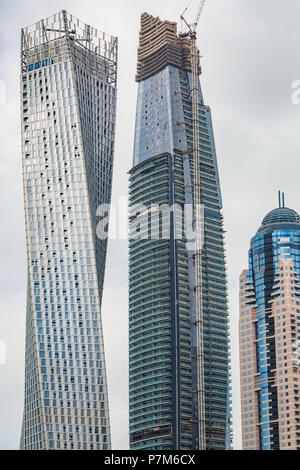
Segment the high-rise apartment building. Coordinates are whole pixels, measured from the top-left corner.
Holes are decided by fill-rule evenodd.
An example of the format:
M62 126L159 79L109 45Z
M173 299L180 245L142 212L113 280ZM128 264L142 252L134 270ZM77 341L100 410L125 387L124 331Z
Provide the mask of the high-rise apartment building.
M133 167L130 172L130 244L129 291L130 449L162 450L179 449L186 450L200 448L199 439L203 439L206 449L224 449L230 445L229 338L226 271L225 266L222 203L210 108L204 104L199 81L199 107L198 114L199 136L200 166L201 196L204 244L202 250L202 334L199 338L195 296L196 286L194 250L188 246L189 236L180 236L183 220L188 219L192 230L193 214L189 217L188 212L193 206L193 184L194 180L193 159L193 142L191 38L178 36L176 23L163 21L144 12L141 19L141 25L137 75L138 91ZM204 384L204 393L199 396L199 376ZM199 354L199 341L203 346L203 353ZM200 436L200 424L204 430Z
M21 448L27 450L56 449L92 450L110 449L111 443L106 373L101 314L101 306L107 242L96 236L97 206L109 203L111 198L115 128L117 64L117 40L84 23L64 11L22 30L21 72L22 144L28 271L28 281L25 374L25 398Z
M240 278L240 355L243 450L300 450L300 269L300 216L293 210L286 208L283 201L278 208L270 212L264 219L260 228L252 239L249 254L249 269L244 271Z

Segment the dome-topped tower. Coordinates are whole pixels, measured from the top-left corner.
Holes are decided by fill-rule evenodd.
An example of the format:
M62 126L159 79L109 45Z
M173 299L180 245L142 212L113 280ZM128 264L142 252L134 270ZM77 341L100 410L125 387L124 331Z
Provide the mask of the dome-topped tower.
M296 224L300 225L300 216L295 210L285 207L284 194L281 195L281 192L279 192L279 207L269 212L264 218L262 222L261 226L258 231L259 233L263 231L270 230L272 226L280 224Z
M263 226L270 225L268 224L283 223L300 223L300 217L298 213L292 209L287 208L283 207L285 208L278 208L268 213L263 220L262 225Z
M259 229L251 240L249 253L249 268L243 271L240 277L240 363L241 385L242 419L243 448L249 450L283 450L287 449L300 450L300 432L286 432L286 423L289 422L290 429L297 429L299 419L291 413L291 404L295 399L299 374L299 359L296 346L300 343L300 332L297 327L300 299L300 217L295 210L285 207L284 194L279 193L279 207L271 211L265 216ZM250 402L252 414L248 414ZM290 397L288 401L282 397Z

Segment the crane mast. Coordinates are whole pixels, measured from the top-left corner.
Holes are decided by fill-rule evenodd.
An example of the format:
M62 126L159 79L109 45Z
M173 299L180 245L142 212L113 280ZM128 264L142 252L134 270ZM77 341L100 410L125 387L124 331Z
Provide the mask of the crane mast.
M199 450L206 450L206 444L205 407L204 363L203 344L203 274L202 251L204 228L204 223L201 202L201 170L199 144L199 76L199 52L197 46L197 36L196 31L206 0L201 0L194 24L189 24L184 16L189 6L185 10L180 19L188 26L188 32L180 35L180 37L190 37L191 43L192 91L191 89L192 111L193 121L192 125L193 129L193 163L194 171L193 192L195 247L195 284L196 306L196 320L197 344L197 389L192 392L196 394L197 408L198 442Z

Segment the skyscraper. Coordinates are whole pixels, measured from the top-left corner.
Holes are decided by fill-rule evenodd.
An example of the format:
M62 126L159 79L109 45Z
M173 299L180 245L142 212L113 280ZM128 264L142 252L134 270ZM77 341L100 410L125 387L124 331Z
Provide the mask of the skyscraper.
M22 30L21 71L22 144L28 271L25 376L25 398L21 448L26 450L57 449L78 450L109 449L111 445L106 373L101 314L101 306L106 256L107 242L96 236L96 214L98 205L110 203L113 165L116 101L117 57L117 39L100 32L63 11L57 14Z
M240 278L240 358L241 380L243 445L244 450L300 450L300 352L300 216L293 210L286 208L283 200L279 207L267 214L256 234L252 239L249 254L249 269L244 271Z
M202 332L199 336L195 297L196 286L194 250L189 247L188 229L193 229L193 214L188 214L193 205L193 139L191 39L178 36L176 23L163 21L144 12L141 19L141 25L137 72L138 92L133 167L130 172L130 214L129 321L130 445L132 449L164 450L177 449L198 449L202 438L206 449L225 449L230 439L229 354L229 334L221 193L210 109L204 103L199 81L199 108L198 113L201 178L201 198L203 222L202 277ZM204 389L200 396L198 385L203 379ZM181 229L183 220L191 221L184 224L187 231ZM204 430L200 435L200 423ZM203 353L198 347L202 343Z

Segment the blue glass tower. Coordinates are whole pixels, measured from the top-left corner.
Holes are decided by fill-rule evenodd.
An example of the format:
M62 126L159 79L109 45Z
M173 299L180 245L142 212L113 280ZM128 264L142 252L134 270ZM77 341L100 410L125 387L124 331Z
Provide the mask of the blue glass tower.
M249 270L243 272L240 280L241 302L240 333L241 373L243 440L245 449L268 450L276 450L291 447L296 448L300 443L300 434L296 434L300 424L297 402L298 389L297 382L300 371L298 362L294 360L298 335L297 323L300 319L299 315L300 295L299 291L300 267L300 217L296 212L283 206L280 201L280 207L270 212L264 219L260 228L252 239L249 254Z
M198 367L195 306L195 273L194 252L188 249L186 237L178 237L185 207L193 204L193 140L191 52L191 39L178 37L176 23L160 20L144 13L142 19L138 57L138 93L133 167L130 173L130 217L129 356L130 378L130 445L132 449L161 450L199 448L199 421L205 422L205 449L225 449L230 433L229 364L227 289L223 232L222 203L210 108L205 106L199 82L199 143L201 166L201 198L204 222L203 270L202 274L203 320L203 354L202 367ZM156 214L159 221L174 204L178 210L171 211L167 227L160 222L148 238L150 214ZM204 379L204 411L201 417L197 401L197 379L200 373Z

